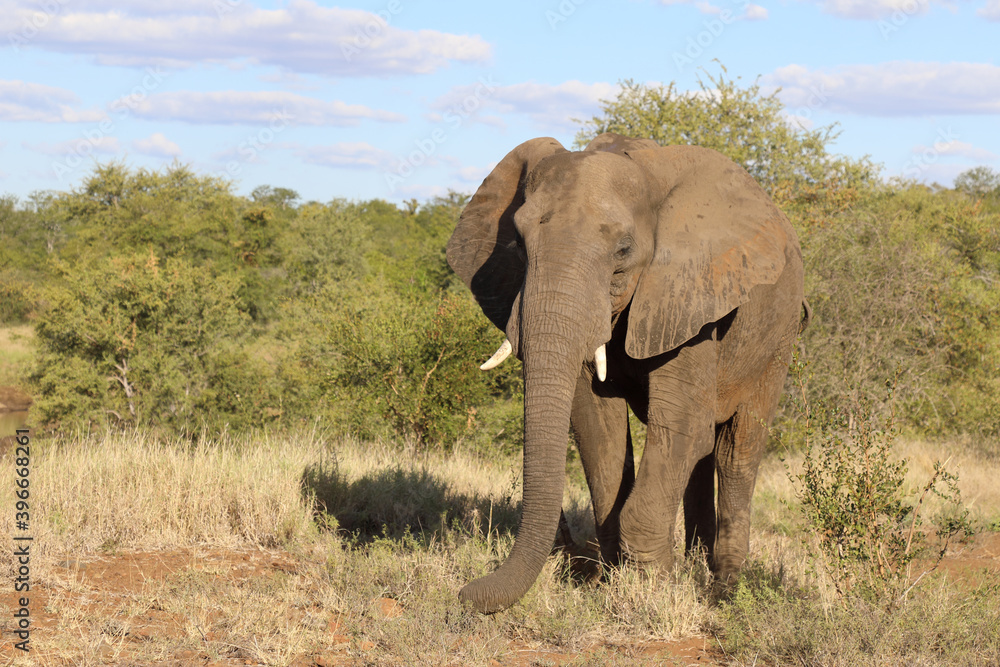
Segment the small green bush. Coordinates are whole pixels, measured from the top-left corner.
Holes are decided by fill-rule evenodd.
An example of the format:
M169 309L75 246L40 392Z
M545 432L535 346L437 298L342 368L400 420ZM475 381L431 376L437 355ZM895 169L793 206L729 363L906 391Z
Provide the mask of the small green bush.
M836 406L803 406L806 444L802 472L793 477L799 486L798 497L805 522L818 544L809 546L817 563L829 574L840 597L857 594L870 601L894 605L911 579L911 565L926 545L921 512L929 494L935 494L945 501L949 511L935 518L939 540L938 562L943 556L950 540L958 534L971 534L967 510L963 508L956 475L948 472L940 462L935 462L934 473L915 500L907 497L904 482L908 461L894 458L893 447L898 435L893 413L881 418L873 408L873 402L861 395L858 411L844 410ZM890 381L885 403L891 408L893 385Z

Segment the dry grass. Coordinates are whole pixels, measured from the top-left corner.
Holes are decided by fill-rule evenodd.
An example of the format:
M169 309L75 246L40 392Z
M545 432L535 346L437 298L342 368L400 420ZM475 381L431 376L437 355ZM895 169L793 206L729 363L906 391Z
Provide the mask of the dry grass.
M908 463L904 494L914 499L933 474L935 462L944 462L948 471L957 475L963 502L974 522L981 528L1000 527L1000 486L996 481L1000 476L1000 460L980 454L983 448L967 440L940 442L933 442L904 438L896 442L893 452L897 459L907 459ZM790 519L795 515L794 509L784 504L795 499L795 485L790 477L801 473L803 457L802 452L793 452L780 457L774 456L766 458L760 468L754 507L755 522L763 519L764 524L780 532L788 532ZM943 503L937 496L928 495L922 515L929 518L942 510Z
M31 325L12 326L0 327L0 386L17 386L23 382L26 370L34 352L34 334Z
M518 461L485 461L469 453L421 454L410 448L326 439L319 433L157 444L136 433L37 444L32 463L34 557L31 577L45 589L48 624L32 638L37 651L17 664L136 662L197 658L281 665L325 655L372 664L485 664L513 660L512 642L583 655L591 664L645 664L642 658L606 646L719 633L735 651L745 629L707 601L709 578L702 561L684 559L669 582L628 567L610 573L604 583L577 583L564 558L551 558L529 594L509 611L484 618L460 607L455 594L466 581L492 570L509 550L516 527L521 486ZM835 607L809 568L788 502L795 495L781 462L768 458L759 477L747 580L753 592L746 608L777 626L752 631L787 643L803 631L794 618L821 618ZM997 478L1000 466L955 454L965 492L984 517L997 516L1000 502L988 480ZM137 553L148 563L160 558L168 567L117 580L114 586L97 583L99 568ZM563 504L578 539L593 535L586 490L570 483ZM919 476L929 445L910 443L903 452L914 460L910 472ZM404 610L398 618L387 618L378 610L381 598L393 598ZM841 635L817 630L816 641L838 642ZM90 564L82 576L66 565L68 559ZM2 512L0 527L11 535L11 512ZM9 551L2 552L0 567L13 568ZM774 654L820 656L820 650ZM982 599L995 602L995 591Z

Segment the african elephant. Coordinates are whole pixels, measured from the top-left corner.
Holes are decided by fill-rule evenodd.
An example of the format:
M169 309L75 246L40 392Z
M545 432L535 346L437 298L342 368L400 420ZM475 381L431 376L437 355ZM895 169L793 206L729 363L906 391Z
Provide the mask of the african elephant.
M702 544L717 579L725 582L738 572L748 551L750 503L770 421L775 413L796 336L803 325L803 269L797 237L785 216L742 168L716 151L693 146L659 146L654 142L602 133L581 152L568 151L553 138L537 138L517 146L487 176L463 212L447 248L447 261L472 291L486 316L508 336L502 347L484 367L495 365L511 350L524 364L524 430L523 514L513 550L498 571L465 585L459 596L487 614L513 604L531 587L549 553L561 511L568 430L575 433L592 499L602 559L613 565L625 558L666 570L672 569L674 524L683 496L687 548ZM636 475L626 406L648 425L646 448Z

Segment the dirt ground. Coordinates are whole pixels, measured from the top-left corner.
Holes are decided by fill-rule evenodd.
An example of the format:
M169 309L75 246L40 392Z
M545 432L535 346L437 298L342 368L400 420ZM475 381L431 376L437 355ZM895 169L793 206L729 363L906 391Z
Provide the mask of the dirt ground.
M80 559L69 558L58 563L54 583L31 585L31 661L40 665L123 664L224 666L268 664L254 659L252 647L232 643L225 618L194 618L165 609L154 601L141 613L121 622L123 609L173 579L205 573L225 578L230 586L275 573L294 574L299 565L289 553L267 551L178 551L96 554ZM300 622L312 628L321 627L327 634L331 648L321 653L291 656L287 663L296 667L367 664L366 656L375 646L349 634L350 619L318 608L296 610ZM693 665L718 665L723 655L709 638L698 637L676 642L649 642L630 645L595 645L587 650L658 664ZM525 667L536 665L560 665L585 657L552 645L514 641L502 662L494 660L489 664ZM25 656L13 646L11 614L18 596L8 588L0 596L4 620L0 660L4 665ZM375 606L386 620L402 616L407 611L394 600L383 598ZM93 642L95 624L101 626L95 636L104 638ZM74 598L73 604L67 604L67 594Z
M50 580L31 586L32 662L45 665L96 664L213 665L263 665L253 647L232 638L231 619L172 611L159 600L178 579L206 577L225 580L226 586L238 586L263 577L295 573L302 565L289 553L273 551L180 550L176 551L95 554L79 559L69 557L58 563ZM595 645L573 655L558 647L537 643L511 642L503 663L493 660L493 665L561 665L586 659L588 653L625 658L641 663L683 665L726 665L726 657L712 637L697 637L678 642L650 642L627 645ZM291 608L296 618L286 620L326 633L328 649L319 654L288 655L287 663L298 667L366 664L366 653L375 649L371 643L351 634L350 628L359 624L322 608ZM985 573L1000 574L1000 533L989 533L948 553L940 569L974 586ZM4 610L0 660L7 664L22 654L14 649L11 619L17 596L7 585L0 597ZM397 602L384 597L373 606L384 619L399 618L408 612Z

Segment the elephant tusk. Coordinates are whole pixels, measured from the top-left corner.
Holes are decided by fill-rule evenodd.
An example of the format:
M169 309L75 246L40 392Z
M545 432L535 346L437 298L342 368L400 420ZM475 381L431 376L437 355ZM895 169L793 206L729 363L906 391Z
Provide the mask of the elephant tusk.
M505 339L500 347L492 356L492 357L480 366L480 370L486 371L494 368L503 362L510 354L512 350L512 345L508 339Z
M597 348L594 355L594 359L598 378L601 382L605 381L607 373L606 344L603 344Z

